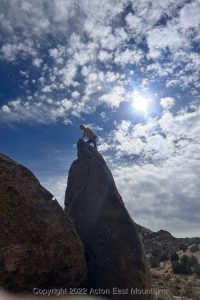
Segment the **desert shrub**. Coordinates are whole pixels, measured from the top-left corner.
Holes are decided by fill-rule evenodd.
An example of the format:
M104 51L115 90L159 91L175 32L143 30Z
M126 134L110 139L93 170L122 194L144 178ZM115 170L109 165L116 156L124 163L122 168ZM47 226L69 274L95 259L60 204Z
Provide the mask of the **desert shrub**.
M176 277L175 281L177 284L181 283L181 281L179 277Z
M184 253L188 248L189 247L185 244L180 244L179 249L183 251Z
M172 266L174 273L179 274L190 274L190 268L188 262L188 257L184 255L185 256L182 256L180 261L176 261L172 262Z
M163 252L162 254L161 252L160 261L167 261L169 258L169 254L167 252Z
M171 262L176 261L180 260L179 259L179 255L175 252L173 253L172 253L170 258Z
M180 261L172 261L172 264L173 272L177 274L182 274L186 275L197 274L199 271L200 266L196 257L192 256L191 257L184 255L180 258Z
M158 249L153 249L152 252L152 256L156 257L160 257L160 250Z
M196 268L196 274L199 278L200 276L200 264L198 264Z
M172 268L174 273L177 274L181 274L181 270L180 263L179 261L173 261L172 264Z
M189 285L185 287L185 291L184 296L186 296L188 298L194 299L193 296L193 291L192 286Z
M151 256L149 259L149 263L152 268L155 268L160 266L160 261L158 257L156 256Z
M199 246L195 244L196 245L191 246L190 248L190 252L193 253L200 251L199 250Z
M152 250L152 256L156 257L158 258L160 262L165 261L169 259L169 255L167 251L165 250L155 248L155 249Z
M188 257L188 263L191 267L194 266L198 265L198 260L195 256L191 255L193 256Z

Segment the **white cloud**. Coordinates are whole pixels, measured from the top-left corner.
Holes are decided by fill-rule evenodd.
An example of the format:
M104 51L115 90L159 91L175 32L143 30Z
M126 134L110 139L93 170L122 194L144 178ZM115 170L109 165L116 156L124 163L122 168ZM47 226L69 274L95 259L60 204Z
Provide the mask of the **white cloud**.
M116 129L110 132L109 136L103 141L113 146L112 149L118 158L127 155L131 157L138 156L139 161L143 162L150 159L156 163L168 159L172 156L182 153L186 153L190 146L198 144L200 124L199 119L200 111L198 107L195 111L191 112L184 111L174 116L167 110L164 111L161 118L148 119L147 124L140 124L132 125L130 121L126 121L124 120L116 124Z
M8 105L3 105L0 109L0 118L2 122L29 122L29 124L37 122L42 124L47 123L56 122L61 118L66 125L67 120L70 116L71 109L73 108L73 104L70 100L64 99L58 101L54 101L51 99L45 99L38 102L31 98L24 100L18 98L18 99L8 102Z
M52 90L52 88L49 84L48 86L44 86L42 89L43 92L46 93L50 93Z
M134 15L133 13L129 13L125 18L127 23L128 28L130 32L136 40L137 41L141 41L144 36L149 32L162 17L162 16L169 17L173 17L174 13L178 7L184 3L184 0L179 0L175 1L171 0L167 0L163 1L155 0L148 3L147 2L146 0L135 0L132 4L134 12Z
M107 118L106 112L104 111L100 113L100 117L103 118L101 119L105 121Z
M2 46L0 50L0 57L1 59L5 59L9 61L14 61L19 54L20 54L22 58L26 58L28 54L29 55L33 56L33 57L37 55L37 51L38 50L34 49L33 44L31 41L25 40L25 42L23 44L22 42L18 43L7 43Z
M65 125L73 124L71 123L73 122L69 119L65 118L63 122Z
M140 224L156 231L162 228L169 231L176 236L200 236L198 213L200 207L199 206L198 196L200 191L198 182L199 174L198 170L200 166L199 161L192 158L189 159L181 156L172 157L161 166L147 164L140 166L136 164L125 166L117 167L113 172L117 185L126 205L134 220Z
M167 50L167 47L171 52L175 52L179 49L184 48L188 49L188 41L176 26L170 24L165 27L161 27L152 29L148 34L147 39L147 41L149 49L149 58L155 58L159 57L162 53L162 50Z
M62 83L66 86L70 86L74 81L74 79L77 73L77 67L73 62L69 62L68 64L67 62L67 65L58 71L58 75L61 75L62 77Z
M3 105L1 109L3 111L1 112L9 113L11 111L9 107L7 105Z
M19 59L26 59L30 55L33 63L41 72L40 78L31 78L30 73L23 85L28 89L31 81L37 89L37 98L33 97L35 102L48 103L43 97L45 93L52 99L60 93L66 92L66 97L73 93L80 93L80 96L70 96L76 101L73 114L80 117L83 112L93 113L98 105L107 104L108 108L118 108L124 97L114 90L120 86L125 89L128 83L131 87L133 80L137 81L138 74L154 83L161 80L165 82L166 89L176 85L184 89L192 88L193 95L200 86L199 80L200 64L199 55L192 46L194 41L198 41L199 11L199 2L187 3L182 0L173 1L169 0L161 1L155 0L148 5L145 0L137 0L131 3L127 0L119 1L115 0L100 2L96 0L91 2L79 0L75 3L74 1L53 0L47 5L47 1L23 1L15 0L2 7L7 11L1 14L1 35L6 37L5 41L0 50L0 59L15 63ZM133 70L131 70L134 79L126 79L126 71L131 63ZM134 13L125 13L128 4L133 6ZM52 115L52 107L45 105L45 111L49 110L49 115ZM149 49L148 58L144 50L147 45ZM144 80L141 85L143 89L148 88ZM59 119L61 113L56 113ZM113 94L109 92L113 87ZM16 119L16 110L14 119Z
M67 110L71 109L73 106L72 102L71 101L67 99L64 99L59 102L66 110Z
M133 50L127 49L123 52L116 52L115 57L114 59L115 63L120 64L123 66L125 66L127 64L137 64L141 61L144 56L143 52L140 50Z
M33 61L33 65L37 66L35 67L40 67L43 61L41 58L34 58Z
M71 97L75 99L79 98L80 94L78 91L74 91L75 92L72 92L71 96L73 96Z
M61 64L65 63L64 62L65 52L65 47L59 46L57 48L49 49L49 55L55 60L58 65Z
M144 32L144 20L140 17L131 13L129 13L125 18L129 29L134 38L138 39L136 40L141 40L142 36Z
M111 165L116 182L128 209L135 221L154 230L158 230L163 228L178 236L195 235L199 235L199 221L198 212L200 208L199 203L199 187L200 147L199 143L200 135L200 108L194 105L194 111L183 111L174 116L170 112L165 111L160 119L151 119L145 124L137 124L133 126L130 121L123 121L116 124L116 129L111 132L108 137L103 138L101 152L112 151Z
M160 103L161 106L165 109L170 109L174 106L175 102L175 99L171 97L164 97L166 98L161 98Z
M103 50L100 50L99 52L99 56L98 56L100 61L104 62L111 61L113 55L111 51L111 53L107 51Z
M117 86L113 88L113 90L109 93L105 94L99 98L100 102L106 103L106 104L112 108L116 108L119 107L120 103L124 101L125 101L124 95L125 91L123 87Z
M141 87L143 90L148 89L149 85L150 84L148 79L147 78L143 78L141 83Z
M97 23L106 24L110 23L115 17L123 11L124 7L124 5L128 2L125 0L120 1L115 0L100 2L97 0L93 0L89 6L87 1L81 1L81 7L86 15L89 16L91 20Z
M193 28L199 29L200 23L200 17L199 19L200 12L200 8L199 1L197 0L187 4L181 9L180 14L180 26L186 30Z

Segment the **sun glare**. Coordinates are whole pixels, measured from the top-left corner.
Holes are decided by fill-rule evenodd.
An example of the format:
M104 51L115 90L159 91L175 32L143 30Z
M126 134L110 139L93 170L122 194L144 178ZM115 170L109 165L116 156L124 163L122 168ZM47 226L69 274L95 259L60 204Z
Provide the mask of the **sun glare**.
M143 112L147 112L148 108L148 102L146 98L142 96L138 93L134 93L133 100L133 106L135 110Z

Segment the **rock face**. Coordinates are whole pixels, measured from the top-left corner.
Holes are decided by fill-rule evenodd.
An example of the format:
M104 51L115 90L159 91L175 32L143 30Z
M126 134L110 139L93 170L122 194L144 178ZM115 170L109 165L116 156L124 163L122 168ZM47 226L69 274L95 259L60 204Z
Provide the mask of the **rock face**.
M46 189L42 187L37 179L29 170L2 154L0 154L0 286L5 289L15 292L24 292L31 291L35 287L41 288L68 287L77 287L84 281L86 273L86 267L83 247L71 221L66 216L64 212L56 200L52 200L53 196Z
M74 222L76 229L84 245L88 269L88 277L87 286L89 289L96 288L108 289L112 294L114 287L120 288L121 293L123 288L125 294L107 295L113 299L151 299L150 295L131 295L131 289L145 289L150 287L150 277L148 268L141 243L132 220L127 211L115 185L112 175L103 158L94 148L81 140L77 143L78 153L78 159L73 162L69 171L68 184L65 197L65 209Z

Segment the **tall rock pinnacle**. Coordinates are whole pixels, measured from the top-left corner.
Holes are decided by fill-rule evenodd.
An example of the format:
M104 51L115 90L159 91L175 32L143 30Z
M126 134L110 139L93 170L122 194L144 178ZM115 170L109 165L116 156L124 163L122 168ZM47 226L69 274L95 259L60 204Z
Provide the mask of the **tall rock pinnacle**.
M146 260L140 240L136 231L134 223L127 211L114 182L112 175L103 158L94 148L81 140L77 142L78 155L78 159L73 162L69 171L68 184L65 197L65 209L73 221L76 229L84 245L88 271L87 288L92 288L109 289L111 294L106 296L116 299L152 299L151 295L142 295L132 294L136 288L140 290L150 288L151 283L148 266ZM115 288L121 289L117 293ZM124 294L120 294L123 288Z

